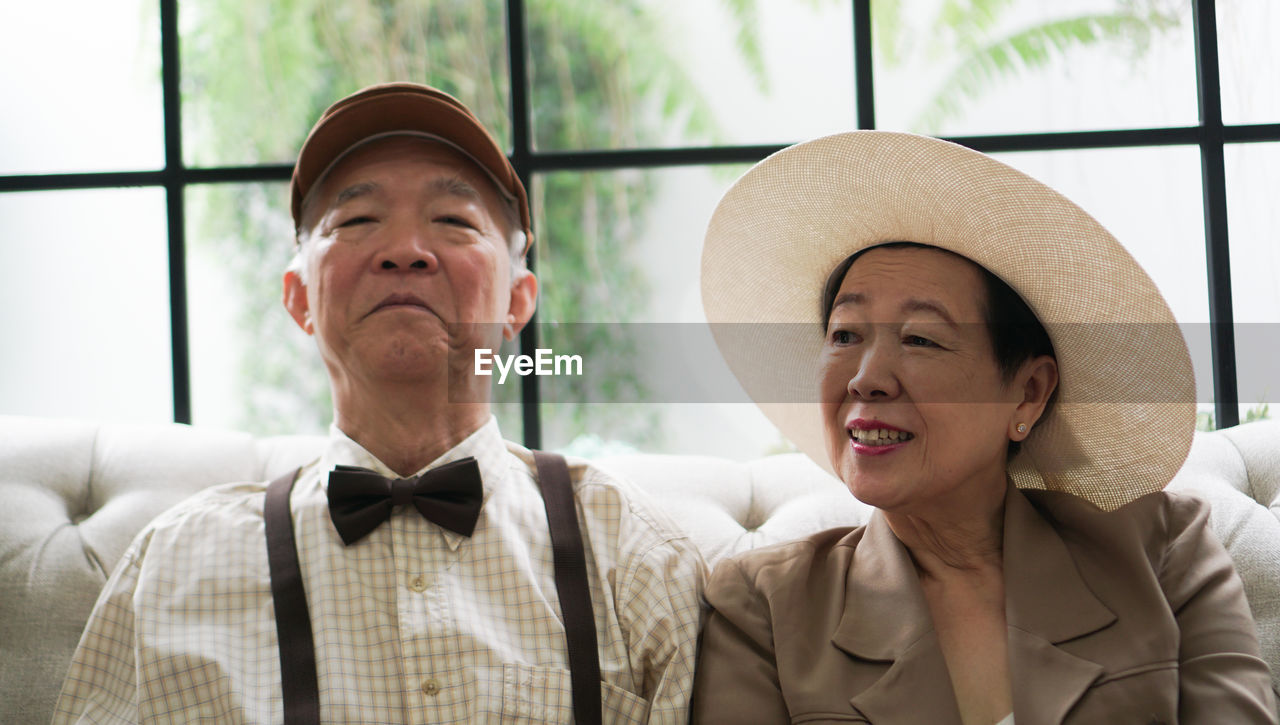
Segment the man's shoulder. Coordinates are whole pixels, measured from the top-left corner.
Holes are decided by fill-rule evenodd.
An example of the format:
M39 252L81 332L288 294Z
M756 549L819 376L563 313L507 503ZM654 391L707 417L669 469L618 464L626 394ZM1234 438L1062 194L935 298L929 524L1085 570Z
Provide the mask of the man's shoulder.
M202 490L185 499L157 516L149 526L153 528L163 528L181 525L193 517L216 517L221 513L234 513L255 512L261 517L263 496L267 486L267 482L233 482L213 486Z
M161 513L143 528L142 534L153 538L158 534L164 537L196 537L207 539L223 535L228 531L248 527L258 530L262 527L265 493L271 481L243 481L215 485L197 492ZM310 466L305 466L301 469L305 473Z
M636 546L666 544L692 548L689 536L674 523L651 495L631 480L592 461L574 456L564 456L573 486L576 500L589 527L594 520L616 524L620 534L636 538L632 543ZM517 444L507 441L508 452L536 479L536 469L532 451Z

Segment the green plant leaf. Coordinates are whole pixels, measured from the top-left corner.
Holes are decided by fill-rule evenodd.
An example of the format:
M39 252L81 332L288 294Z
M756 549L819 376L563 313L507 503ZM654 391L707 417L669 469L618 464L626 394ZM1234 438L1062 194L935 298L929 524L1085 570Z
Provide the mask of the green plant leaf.
M1055 58L1064 56L1072 49L1094 46L1104 42L1122 42L1144 46L1149 42L1150 26L1141 17L1130 14L1104 14L1079 16L1040 23L978 46L961 58L911 126L923 133L941 128L946 121L955 117L967 102L978 98L986 91L1003 80L1031 70L1042 68Z

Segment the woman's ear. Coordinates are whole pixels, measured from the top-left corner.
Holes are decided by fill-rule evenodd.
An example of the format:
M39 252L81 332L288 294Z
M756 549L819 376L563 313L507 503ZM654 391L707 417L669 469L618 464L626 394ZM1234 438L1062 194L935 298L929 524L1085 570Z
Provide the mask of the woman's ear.
M1031 429L1042 415L1058 383L1058 367L1054 357L1047 355L1040 355L1024 363L1015 379L1015 383L1022 396L1014 412L1014 418L1011 423L1011 439L1020 441L1026 438Z

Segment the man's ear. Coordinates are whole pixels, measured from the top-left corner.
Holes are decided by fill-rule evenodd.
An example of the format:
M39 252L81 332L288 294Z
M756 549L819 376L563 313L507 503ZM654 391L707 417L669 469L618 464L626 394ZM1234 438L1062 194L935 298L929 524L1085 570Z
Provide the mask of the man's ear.
M283 278L283 304L298 326L309 335L314 334L314 326L311 318L307 296L307 289L298 271L291 269L285 272Z
M515 272L512 284L507 318L503 328L503 335L506 340L513 340L530 320L536 307L538 286L535 275L527 269L522 268Z

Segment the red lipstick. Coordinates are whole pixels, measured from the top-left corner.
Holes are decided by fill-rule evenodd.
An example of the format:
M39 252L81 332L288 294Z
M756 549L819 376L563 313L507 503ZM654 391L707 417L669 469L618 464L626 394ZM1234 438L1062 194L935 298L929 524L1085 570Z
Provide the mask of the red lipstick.
M900 449L916 437L913 433L902 428L878 420L857 418L848 423L846 427L850 437L851 447L856 454L872 456L884 455Z

